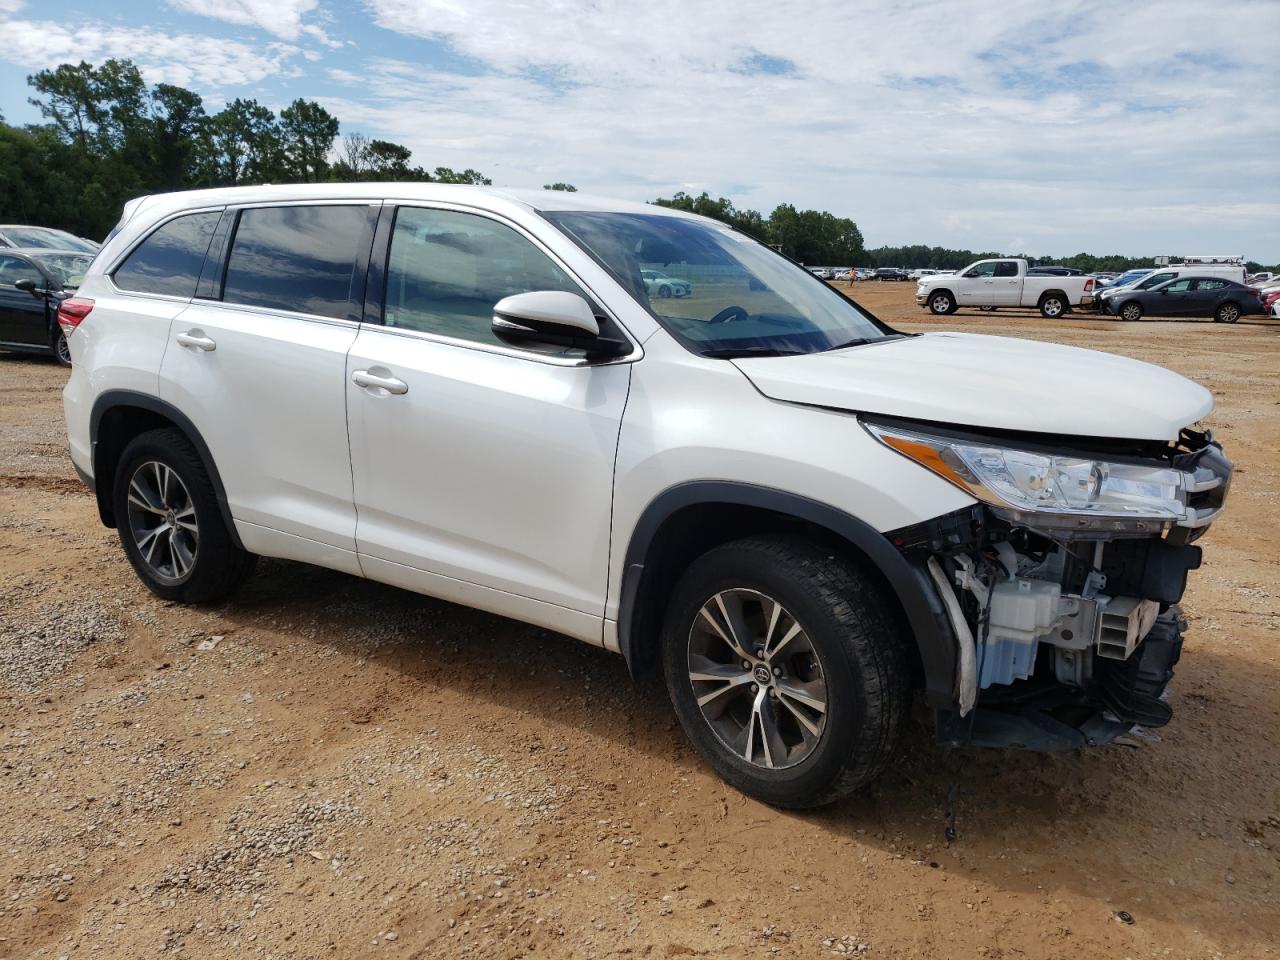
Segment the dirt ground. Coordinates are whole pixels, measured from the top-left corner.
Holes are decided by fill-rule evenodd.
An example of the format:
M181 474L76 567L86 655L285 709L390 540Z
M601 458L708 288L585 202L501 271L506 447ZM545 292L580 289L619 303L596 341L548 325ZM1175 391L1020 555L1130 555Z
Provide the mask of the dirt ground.
M937 324L912 304L913 284L860 283L854 296L903 329L960 328L1085 345L1164 364L1211 387L1219 403L1211 422L1238 466L1228 511L1205 539L1206 561L1185 598L1192 627L1173 690L1173 724L1123 745L1058 756L938 748L920 722L894 769L863 796L820 813L780 813L725 788L684 742L656 681L632 684L620 658L519 624L323 570L268 560L236 601L212 609L168 606L142 589L67 461L60 397L65 372L43 359L0 359L0 957L539 957L707 957L1188 958L1280 956L1280 550L1278 532L1280 325L1110 321L966 312ZM953 794L957 839L943 838Z

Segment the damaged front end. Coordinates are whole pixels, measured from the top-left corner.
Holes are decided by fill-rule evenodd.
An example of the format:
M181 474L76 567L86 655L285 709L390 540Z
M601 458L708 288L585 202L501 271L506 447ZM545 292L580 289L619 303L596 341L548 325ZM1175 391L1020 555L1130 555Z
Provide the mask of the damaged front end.
M882 421L866 425L881 441L972 493L979 504L888 535L936 589L955 637L957 664L952 708L937 711L939 738L945 742L1051 750L1105 743L1137 726L1160 727L1172 714L1164 696L1180 654L1186 624L1179 607L1189 572L1201 566L1201 548L1194 544L1223 507L1233 467L1210 434L1186 429L1176 442L1079 441L1021 436L977 436L936 426Z

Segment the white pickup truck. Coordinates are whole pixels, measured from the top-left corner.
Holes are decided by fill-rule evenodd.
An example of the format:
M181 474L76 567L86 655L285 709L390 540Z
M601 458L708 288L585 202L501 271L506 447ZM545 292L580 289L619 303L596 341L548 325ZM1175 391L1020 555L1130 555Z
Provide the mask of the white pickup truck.
M1071 307L1092 305L1094 298L1095 278L1083 276L1028 275L1028 261L1021 259L995 259L979 261L956 273L921 278L917 285L916 303L937 315L953 314L960 306L971 306L986 309L1005 307L1037 308L1045 318L1055 318L1065 314Z

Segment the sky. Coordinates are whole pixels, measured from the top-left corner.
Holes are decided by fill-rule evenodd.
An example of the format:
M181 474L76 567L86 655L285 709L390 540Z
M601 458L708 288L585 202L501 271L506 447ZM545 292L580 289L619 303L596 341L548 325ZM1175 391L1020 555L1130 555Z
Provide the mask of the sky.
M705 191L766 213L783 201L855 219L869 247L912 243L1055 256L1077 253L1242 255L1263 263L1280 263L1280 0L1162 0L1024 0L931 2L908 0L647 0L168 0L95 3L60 0L0 0L0 112L9 123L37 122L25 76L70 59L132 58L149 81L181 84L201 93L210 112L234 97L253 97L277 110L299 96L317 100L340 119L343 131L404 143L421 166L474 167L502 186L529 188L564 179L591 193L637 200Z

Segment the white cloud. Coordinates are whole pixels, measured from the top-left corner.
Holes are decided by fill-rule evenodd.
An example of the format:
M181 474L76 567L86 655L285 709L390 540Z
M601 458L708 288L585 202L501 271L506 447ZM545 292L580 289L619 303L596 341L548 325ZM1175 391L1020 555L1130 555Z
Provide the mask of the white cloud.
M59 23L12 19L0 21L0 34L6 39L0 47L0 58L31 68L53 67L70 59L98 62L111 57L132 59L149 82L164 82L196 88L206 94L207 88L251 84L273 75L289 75L293 68L286 63L299 52L298 48L278 42L259 48L238 41L205 36L165 33L155 29L127 27L98 22L87 22L71 27Z
M182 11L216 19L233 24L255 26L286 40L298 40L304 29L303 18L316 9L319 0L168 0L169 5ZM310 31L318 31L324 36L318 27L311 27Z
M739 0L731 8L685 0L652 0L639 9L623 0L555 0L518 4L496 0L364 0L376 23L387 29L440 42L487 68L472 74L377 58L344 75L351 94L325 102L351 129L405 141L424 165L476 166L510 186L565 179L595 190L644 200L695 184L765 210L784 200L854 216L872 242L942 242L958 232L975 245L997 246L1012 236L1058 251L1195 247L1269 245L1258 257L1280 258L1280 237L1264 198L1277 199L1273 157L1280 154L1272 106L1280 92L1271 49L1247 38L1280 32L1280 4L1247 0L1216 4L1210 17L1196 0L1167 3L1158 15L1100 0L1065 0L1051 6L1029 0L948 3ZM1199 200L1237 204L1238 214L1194 222L1162 211ZM763 62L782 72L750 71Z

